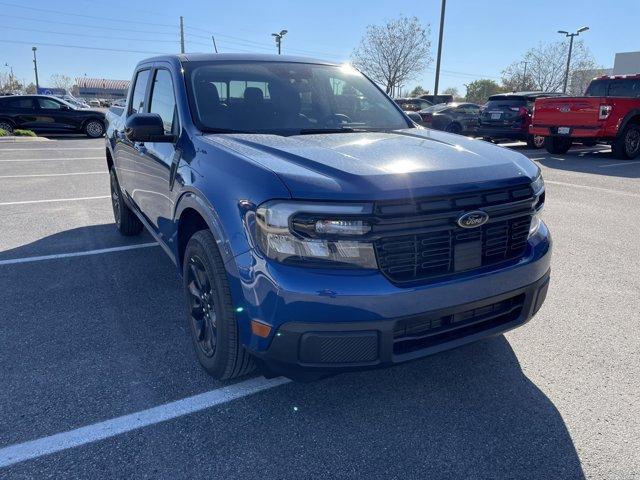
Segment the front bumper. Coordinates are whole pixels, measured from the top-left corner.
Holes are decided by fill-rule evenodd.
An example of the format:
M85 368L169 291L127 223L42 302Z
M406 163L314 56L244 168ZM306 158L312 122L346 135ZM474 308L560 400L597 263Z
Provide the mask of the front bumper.
M551 238L543 223L540 229L529 241L526 255L514 264L431 284L404 288L393 285L379 272L355 274L344 271L323 271L285 266L268 262L260 265L249 252L246 259L261 271L245 278L244 295L246 321L238 319L243 345L271 372L299 379L335 372L373 368L391 365L452 348L512 329L527 322L541 306L545 298L550 276ZM248 325L251 318L273 326L269 339L251 335Z
M267 351L253 352L271 374L303 379L325 374L390 366L464 345L486 337L497 335L522 325L533 317L545 300L550 280L550 270L543 277L529 285L494 297L449 308L432 311L416 316L366 322L336 323L320 323L290 322L281 326Z

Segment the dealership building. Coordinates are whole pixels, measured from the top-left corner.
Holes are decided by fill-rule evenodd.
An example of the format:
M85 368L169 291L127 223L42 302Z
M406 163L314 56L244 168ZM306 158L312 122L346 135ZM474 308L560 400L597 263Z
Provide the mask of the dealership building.
M102 99L109 99L114 100L126 97L130 82L129 80L116 80L100 78L78 77L76 80L76 84L73 88L73 95L87 99L97 98Z

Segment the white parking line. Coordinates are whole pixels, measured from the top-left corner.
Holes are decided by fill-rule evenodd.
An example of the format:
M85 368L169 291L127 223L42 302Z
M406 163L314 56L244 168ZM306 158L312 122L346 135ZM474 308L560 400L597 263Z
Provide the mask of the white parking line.
M578 188L601 191L613 194L638 198L640 198L640 194L629 192L625 192L606 188L583 185L557 181L545 180L545 184L553 184Z
M46 148L4 148L0 147L0 153L4 151L40 151L63 150L104 150L104 147L52 147Z
M26 201L4 202L0 203L0 206L18 205L27 204L45 203L62 202L67 202L89 200L110 198L109 194L104 196L82 197L73 198L57 199L36 200Z
M235 384L127 415L68 431L10 446L0 449L0 468L6 467L21 462L119 435L134 430L187 415L222 404L288 383L290 380L282 377L268 380L262 377L257 377Z
M0 176L0 179L15 178L22 178L45 177L54 177L65 176L82 175L105 174L110 173L105 170L105 171L80 172L66 173L42 174L37 174L15 175L8 175Z
M0 260L0 266L15 264L29 263L33 262L57 259L96 255L138 249L154 247L160 246L158 243L145 243L141 244L137 244L114 247L84 251L38 256L18 258L14 259Z
M78 157L70 158L72 157L50 158L39 158L17 159L0 159L0 162L6 163L13 162L37 162L60 161L64 161L87 160L93 160L100 159L104 160L106 156L96 156L94 157Z
M620 166L624 166L636 164L640 164L640 161L626 161L628 162L623 162L608 164L604 164L599 166L600 168L611 167Z

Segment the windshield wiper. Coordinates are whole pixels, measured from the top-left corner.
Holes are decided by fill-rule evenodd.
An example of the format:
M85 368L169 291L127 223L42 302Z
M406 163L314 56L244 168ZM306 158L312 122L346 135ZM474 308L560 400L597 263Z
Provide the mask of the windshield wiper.
M205 133L218 133L239 134L245 134L260 133L258 132L257 132L238 130L223 128L214 128L206 127L204 130Z
M298 134L302 135L311 134L319 134L344 133L361 132L370 131L364 128L344 127L339 127L337 128L307 128L299 130Z

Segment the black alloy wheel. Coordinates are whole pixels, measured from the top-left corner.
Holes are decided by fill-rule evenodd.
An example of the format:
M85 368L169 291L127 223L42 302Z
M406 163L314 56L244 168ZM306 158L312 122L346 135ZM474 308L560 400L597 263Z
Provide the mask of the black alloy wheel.
M188 260L188 264L186 282L188 290L188 299L189 305L191 326L196 346L204 357L211 358L215 354L217 343L217 318L215 301L215 297L212 290L212 283L203 261L196 255L192 255Z

